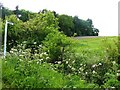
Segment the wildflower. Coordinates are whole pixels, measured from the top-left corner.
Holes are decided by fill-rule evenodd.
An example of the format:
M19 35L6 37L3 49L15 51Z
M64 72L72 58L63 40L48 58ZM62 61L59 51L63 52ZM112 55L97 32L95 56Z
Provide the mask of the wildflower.
M24 60L20 59L18 60L22 61Z
M66 64L68 64L68 61L66 61Z
M34 51L37 52L37 50Z
M96 67L96 64L95 64L91 66L94 67L92 68Z
M116 88L114 86L110 88Z
M12 49L10 52L11 53L13 53Z
M72 68L73 72L75 69L73 66Z
M72 63L76 62L74 61L76 60L72 61Z
M42 45L39 45L39 47L42 47Z
M42 54L47 55L47 53L45 52Z
M58 61L58 64L61 64L61 61Z
M117 76L120 76L120 73L117 73Z
M46 57L46 59L49 59L49 57Z
M85 72L85 74L88 74L88 72Z
M82 67L81 69L80 67L79 70L83 71Z
M22 54L26 54L26 52L22 52Z
M39 64L39 61L37 61L37 64Z
M102 65L102 63L97 64L100 65Z
M116 64L116 62L114 61L111 63Z
M35 54L35 56L40 56L37 54Z
M41 58L43 55L43 53L41 53L40 56Z
M24 55L19 54L21 55L18 56L23 57Z
M38 60L41 61L43 61L43 59Z
M35 45L37 42L34 42Z
M93 71L92 73L95 74L97 72Z

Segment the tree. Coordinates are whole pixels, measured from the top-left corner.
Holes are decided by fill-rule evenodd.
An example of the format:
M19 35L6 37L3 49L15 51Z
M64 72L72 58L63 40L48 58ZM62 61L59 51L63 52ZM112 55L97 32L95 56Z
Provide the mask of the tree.
M2 28L3 28L3 37L4 37L4 29L5 29L5 20L8 20L9 22L13 22L14 23L14 25L10 25L8 24L8 35L7 35L7 51L9 51L14 46L16 46L21 41L23 40L23 34L22 33L24 30L23 30L23 22L20 20L18 21L17 17L15 15L10 15L10 16L5 17L5 20L3 21L3 24L2 24L3 25ZM1 40L4 41L4 40ZM4 39L4 38L3 38Z
M26 31L25 33L25 37L28 41L28 38L30 43L35 42L37 42L37 44L41 44L41 40L42 42L47 35L48 34L51 32L59 31L58 30L58 23L57 18L55 18L54 14L50 11L46 11L48 12L37 14L36 14L34 18L29 20L30 21L28 21L24 23L24 27Z
M80 18L79 20L78 16L74 16L73 19L74 26L73 33L76 33L78 35L76 36L81 36L82 34L80 26L81 26L80 22Z
M73 30L74 26L73 20L72 16L64 15L59 15L58 17L59 25L60 29L58 30L62 31L64 31L62 32L68 36L72 36L74 34L72 30Z
M7 8L6 8L3 6L1 7L2 11L2 19L4 20L6 16L9 16L14 14L12 11Z
M99 30L95 28L93 29L94 31L94 35L97 36L98 36Z

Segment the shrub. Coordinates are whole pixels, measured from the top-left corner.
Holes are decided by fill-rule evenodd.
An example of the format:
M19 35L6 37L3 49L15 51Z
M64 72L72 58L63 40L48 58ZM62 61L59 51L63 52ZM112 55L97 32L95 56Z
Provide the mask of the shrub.
M3 88L94 88L98 87L97 85L93 84L86 83L85 81L80 79L78 76L70 75L64 76L64 74L59 73L56 71L54 69L50 63L44 63L46 62L39 64L41 63L37 63L38 60L31 60L21 59L16 56L12 56L10 55L5 58L7 59L3 59L2 66L2 82Z
M69 49L70 51L70 47L72 44L71 40L69 39L63 34L59 32L54 32L56 33L51 33L47 35L47 36L43 42L43 46L44 46L43 50L48 53L48 54L51 59L52 60L47 62L50 62L55 63L57 61L61 61L61 63L64 59L64 55Z

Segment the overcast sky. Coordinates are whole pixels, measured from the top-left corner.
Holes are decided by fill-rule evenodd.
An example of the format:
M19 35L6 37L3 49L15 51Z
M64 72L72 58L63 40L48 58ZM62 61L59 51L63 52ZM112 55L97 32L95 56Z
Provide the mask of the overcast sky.
M10 9L14 10L17 5L19 6L19 9L25 9L30 11L37 12L40 10L44 9L53 10L60 14L65 14L73 16L77 15L80 19L88 20L87 19L89 18L93 20L93 24L95 28L98 28L100 32L99 35L102 36L117 36L118 34L118 1L120 0L0 0L0 2L2 2L4 6L9 8Z

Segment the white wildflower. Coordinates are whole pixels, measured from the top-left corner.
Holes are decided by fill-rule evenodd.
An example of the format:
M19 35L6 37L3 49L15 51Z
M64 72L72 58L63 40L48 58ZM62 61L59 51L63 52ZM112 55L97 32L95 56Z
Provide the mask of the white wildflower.
M70 69L75 70L75 68L73 67Z
M117 73L117 76L120 76L120 73Z
M22 62L24 60L20 59L18 59Z
M58 61L58 64L61 64L61 61Z
M114 88L116 87L112 87L110 88Z
M35 56L39 56L39 54L35 54Z
M12 49L10 52L11 53L13 53Z
M94 67L92 68L96 67L96 64L95 64L91 66Z
M34 44L37 44L37 42L34 42Z
M68 64L68 61L66 61L66 64Z
M43 53L41 53L40 56L41 58L43 55Z
M39 61L37 61L37 64L39 64Z
M97 64L100 65L102 65L102 63Z
M85 72L85 74L88 74L88 72Z
M95 74L97 72L93 71L92 73Z
M116 64L116 62L114 61L111 63Z
M39 45L39 47L42 47L42 45Z
M26 54L26 52L22 52L22 54Z
M46 57L46 59L49 59L49 57Z
M71 62L74 63L75 63L75 59L74 61Z
M79 70L83 71L83 68L79 68Z
M18 56L23 57L24 55L19 54L21 55Z
M38 60L41 61L43 61L43 59Z
M47 55L47 53L45 52L42 54Z

